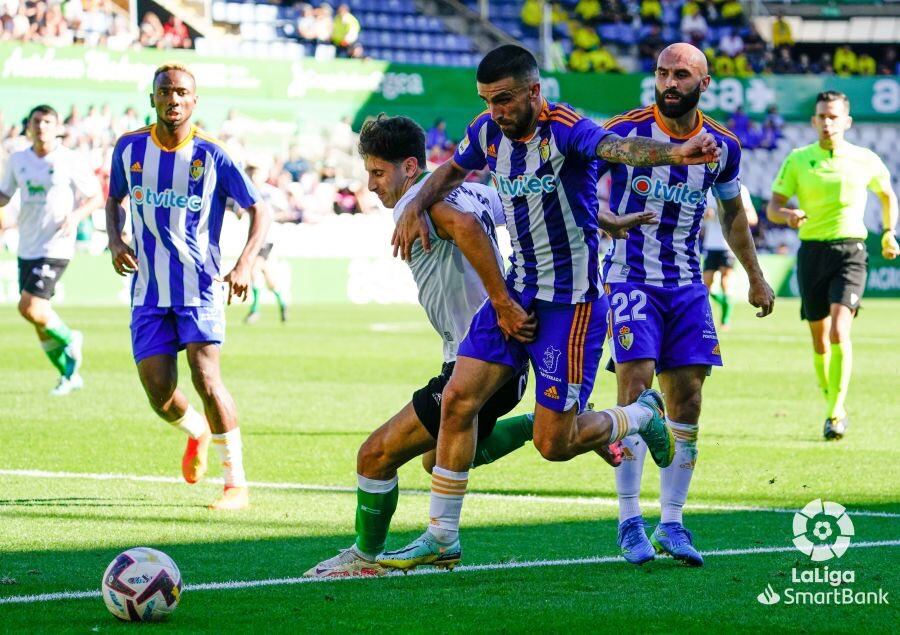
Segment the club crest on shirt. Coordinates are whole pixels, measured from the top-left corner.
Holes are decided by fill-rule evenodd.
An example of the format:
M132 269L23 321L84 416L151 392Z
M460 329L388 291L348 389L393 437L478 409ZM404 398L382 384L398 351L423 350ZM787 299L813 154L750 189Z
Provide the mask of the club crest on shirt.
M630 349L632 345L634 340L634 336L631 330L628 326L623 326L619 329L618 336L618 341L622 348L626 350Z
M549 138L544 138L539 145L539 151L540 157L542 162L546 162L550 157L551 150L549 143Z
M191 164L190 173L191 177L195 180L200 179L203 175L205 167L203 163L200 159L195 159Z
M706 166L710 172L715 173L718 171L719 167L719 162L717 161L712 161L714 162L710 162L706 163Z

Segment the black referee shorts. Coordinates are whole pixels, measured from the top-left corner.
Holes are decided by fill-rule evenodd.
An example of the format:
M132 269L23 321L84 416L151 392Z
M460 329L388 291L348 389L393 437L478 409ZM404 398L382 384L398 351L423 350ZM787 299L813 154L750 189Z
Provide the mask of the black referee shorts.
M855 312L859 307L866 285L868 257L864 239L847 239L834 241L802 241L797 255L797 275L801 301L801 320L817 321L829 316L831 304L840 304L846 306Z
M490 435L498 419L509 412L519 403L526 389L529 370L527 363L522 369L514 374L484 405L478 415L478 439L481 440ZM441 420L441 405L442 393L452 374L456 362L450 362L443 365L440 375L431 379L424 387L413 393L412 403L417 416L431 436L437 439Z

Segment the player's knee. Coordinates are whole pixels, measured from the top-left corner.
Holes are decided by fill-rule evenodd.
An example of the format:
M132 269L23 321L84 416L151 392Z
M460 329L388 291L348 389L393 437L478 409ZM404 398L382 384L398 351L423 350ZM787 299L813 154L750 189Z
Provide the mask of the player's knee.
M38 316L38 312L34 303L29 299L22 297L20 299L17 307L20 315L28 321L33 323L37 321Z
M688 423L697 422L700 416L702 399L700 391L680 398L670 409L669 416L672 420L682 423Z
M385 444L377 439L370 438L366 440L360 448L357 455L357 473L368 476L373 475L382 468L386 458L386 451Z
M432 474L434 468L436 464L436 452L433 450L423 454L421 458L423 468L428 474Z
M451 381L443 390L441 402L442 406L442 426L458 429L475 425L473 420L479 409L479 405L472 396L461 390Z
M535 447L544 459L551 461L565 461L571 458L571 453L565 443L557 437L546 435L536 436L533 441Z

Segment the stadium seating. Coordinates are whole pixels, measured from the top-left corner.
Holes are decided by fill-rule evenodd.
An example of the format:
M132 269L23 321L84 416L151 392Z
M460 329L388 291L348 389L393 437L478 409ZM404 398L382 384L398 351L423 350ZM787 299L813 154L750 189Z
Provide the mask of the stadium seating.
M412 0L350 0L346 2L361 24L360 42L368 56L393 62L455 66L475 66L480 58L477 50L469 37L450 32L440 18L421 15ZM211 13L214 22L236 27L241 37L241 53L257 56L291 59L315 55L315 43L300 41L296 36L296 23L300 12L295 8L257 2L239 2L215 0L212 5ZM201 53L210 54L219 53L224 45L206 41L197 41L197 48ZM310 5L319 6L324 0L311 0ZM341 3L334 1L333 7Z

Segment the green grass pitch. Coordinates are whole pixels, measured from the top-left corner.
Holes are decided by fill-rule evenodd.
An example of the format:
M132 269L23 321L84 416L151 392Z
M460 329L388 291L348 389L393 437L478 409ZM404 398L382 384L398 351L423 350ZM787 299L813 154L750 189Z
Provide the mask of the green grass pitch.
M779 300L774 316L758 321L746 305L738 309L733 330L721 337L726 368L715 371L705 387L698 464L685 516L699 549L709 554L705 568L694 571L663 558L638 569L617 559L613 472L593 454L560 465L543 461L531 445L472 474L463 520L464 563L470 570L375 580L270 584L249 588L187 589L171 621L151 628L181 632L332 631L359 632L642 631L775 630L896 632L900 586L900 426L898 388L900 357L896 327L900 301L868 301L854 327L854 374L848 402L853 424L843 442L827 443L821 439L822 403L815 387L808 336L795 301ZM85 390L64 399L47 397L55 377L28 327L9 306L0 315L0 632L103 632L140 627L115 621L97 597L10 604L9 597L98 590L103 569L118 552L133 546L158 547L176 559L187 585L292 578L352 542L356 450L367 434L400 407L440 366L440 344L418 307L295 307L292 321L282 327L270 306L258 326L241 325L244 308L232 308L222 371L240 411L248 477L255 483L250 511L216 514L205 509L221 487L212 482L191 486L178 482L184 437L156 419L146 403L131 360L127 309L61 308L64 320L85 332ZM888 606L761 605L756 598L767 586L825 592L830 586L792 583L792 572L815 567L792 544L792 512L816 497L845 504L855 525L854 547L828 567L855 571L854 591L887 591ZM427 522L427 476L416 462L400 471L401 497L388 545L395 548L419 533ZM657 519L658 469L647 461L643 491L645 515L653 525ZM602 371L593 399L598 406L613 403L614 376ZM182 365L182 384L199 406ZM121 474L129 478L87 478L85 474ZM534 405L528 397L519 412Z

